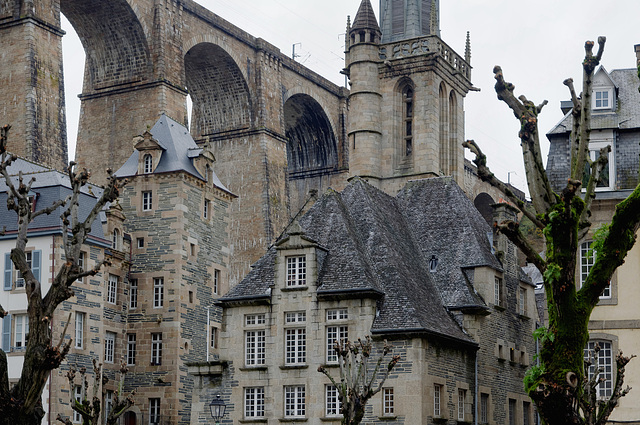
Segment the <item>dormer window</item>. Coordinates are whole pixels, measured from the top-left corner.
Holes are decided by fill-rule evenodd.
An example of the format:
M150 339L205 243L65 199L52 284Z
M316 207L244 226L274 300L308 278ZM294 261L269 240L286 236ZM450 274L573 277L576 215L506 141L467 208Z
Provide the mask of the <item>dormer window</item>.
M153 169L153 160L151 155L149 154L145 154L143 158L143 172L146 174L152 173Z
M594 104L593 105L593 109L598 110L607 109L611 109L612 102L611 89L604 89L598 90L597 88L593 93Z
M303 256L292 256L286 258L287 270L287 277L286 286L289 287L306 286L306 256L302 255Z

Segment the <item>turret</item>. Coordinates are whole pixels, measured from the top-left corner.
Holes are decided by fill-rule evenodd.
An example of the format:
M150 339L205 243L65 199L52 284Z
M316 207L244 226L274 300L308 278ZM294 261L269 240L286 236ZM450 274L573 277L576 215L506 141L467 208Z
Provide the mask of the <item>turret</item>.
M345 71L350 78L351 88L349 99L350 111L348 132L350 176L357 176L377 178L381 177L380 163L381 159L380 145L381 141L381 126L380 121L382 96L380 90L378 74L379 56L379 44L381 40L381 32L371 5L370 0L362 0L360 7L352 24L348 29L348 35Z

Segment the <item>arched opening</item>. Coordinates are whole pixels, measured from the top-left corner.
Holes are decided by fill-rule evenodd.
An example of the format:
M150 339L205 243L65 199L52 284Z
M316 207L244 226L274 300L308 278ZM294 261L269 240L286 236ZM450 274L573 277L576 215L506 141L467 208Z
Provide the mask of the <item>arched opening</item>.
M123 415L123 419L124 425L137 425L137 420L136 413L131 411L128 411Z
M444 82L441 82L439 90L439 154L440 158L439 163L441 175L449 175L449 156L448 147L449 143L448 132L449 128L448 121L449 116L448 109L448 100L445 87Z
M289 98L284 104L285 134L287 138L287 156L289 173L296 173L335 168L338 164L337 147L337 141L328 118L320 104L308 95L296 94Z
M452 89L449 95L449 132L448 130L449 143L447 148L449 157L447 175L452 175L457 168L458 164L458 151L462 141L458 142L457 119L457 97Z
M236 130L249 128L251 121L251 106L248 86L240 69L231 56L219 46L211 43L200 43L191 48L185 55L185 70L186 84L193 103L191 119L191 132L196 139L206 136Z
M474 205L480 213L491 227L493 223L493 209L492 205L496 203L488 193L482 192L475 197L474 201Z
M143 172L146 174L152 173L153 169L153 163L152 156L149 154L145 154L143 160L144 161L144 165Z

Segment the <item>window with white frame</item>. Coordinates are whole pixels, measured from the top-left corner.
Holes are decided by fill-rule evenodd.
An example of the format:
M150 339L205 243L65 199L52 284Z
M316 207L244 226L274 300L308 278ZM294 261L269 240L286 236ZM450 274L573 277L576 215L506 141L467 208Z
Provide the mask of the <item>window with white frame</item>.
M599 180L596 184L595 191L606 191L615 189L615 145L609 141L590 141L589 146L589 157L591 161L595 161L599 158L601 149L610 146L612 151L607 153L608 160L600 172ZM583 179L583 190L586 190L591 171L589 164L585 164L585 167Z
M326 328L326 358L328 363L334 363L338 361L338 357L335 348L336 341L342 343L348 339L348 328L347 324L331 323L336 322L344 321L348 319L348 310L344 307L339 309L328 309L326 312L326 316L328 324Z
M112 390L106 390L105 397L104 401L105 401L104 410L104 414L105 424L107 421L107 419L111 410L113 406L113 394L114 394Z
M611 90L609 89L593 89L593 109L597 110L602 109L611 109L612 105Z
M210 208L210 200L209 200L205 198L204 200L203 209L203 217L204 219L208 219L209 218Z
M244 418L261 418L265 416L265 410L264 387L250 387L244 389Z
M604 398L612 396L613 382L614 359L612 352L612 341L596 340L588 342L584 356L586 360L593 357L595 349L597 344L599 348L597 364L590 364L588 372L588 378L591 379L598 369L602 369L598 378L601 380L596 387L597 394L599 398Z
M14 349L19 350L24 350L26 346L27 342L27 338L29 330L29 318L27 314L18 314L14 316Z
M115 345L116 333L107 331L105 335L105 350L104 359L105 363L114 363L114 353Z
M304 385L299 385L297 386L285 386L284 389L285 394L284 413L285 418L301 418L306 416L306 408L305 389Z
M214 349L217 348L218 329L216 327L212 326L210 328L210 348Z
M394 388L383 388L383 416L393 416L395 413Z
M135 333L127 334L127 352L126 361L127 365L135 365L136 361L137 342L136 340L137 338Z
M106 301L109 303L114 304L116 303L117 296L118 276L110 274L109 274L108 278L107 297Z
M285 329L285 364L290 365L300 365L306 363L306 328L300 328L289 328ZM285 315L285 324L306 323L306 312L287 312Z
M151 354L151 365L161 365L162 359L162 333L152 333Z
M154 278L154 305L153 303L154 308L159 308L163 307L164 293L164 282L163 278Z
M143 191L142 194L142 211L151 211L152 209L152 191Z
M266 322L266 318L265 314L249 314L245 315L245 325L248 326L264 325Z
M303 256L292 256L286 258L287 270L287 276L286 287L306 286L306 256L302 255Z
M489 414L489 394L483 393L481 393L480 400L480 423L485 424L489 423L488 422Z
M85 269L85 256L86 258L85 252L80 252L77 264L81 271L84 271ZM84 278L80 278L79 280L80 282L84 282Z
M156 425L160 423L160 398L149 398L149 425Z
M497 307L498 306L502 305L502 278L495 276L494 279L494 303Z
M145 154L144 157L143 162L144 160L144 166L143 170L144 174L147 174L152 173L153 169L153 160L151 155L149 154Z
M112 238L112 249L116 250L120 250L120 233L118 229L114 229L113 231Z
M75 386L73 391L74 391L73 395L75 400L80 403L82 403L82 387L81 385L77 385ZM82 423L82 416L78 412L74 410L73 413L72 423Z
M253 330L245 332L245 366L259 366L265 364L265 351L266 347L265 330Z
M442 413L441 408L441 399L442 385L436 384L434 384L434 416L436 417L440 417Z
M85 317L85 313L81 312L75 312L75 348L80 349L84 349L84 331Z
M592 248L592 241L585 241L580 246L580 287L585 283L590 271L594 264L596 256L596 252ZM609 284L604 290L602 294L600 295L600 299L611 299L611 285Z
M216 269L214 269L213 282L213 291L215 295L218 295L219 294L220 276L220 270Z
M464 421L465 410L466 390L464 389L458 389L458 396L457 411L458 421Z
M136 309L138 305L138 279L129 279L129 309Z
M7 291L14 290L14 283L16 288L24 288L25 284L25 281L22 273L15 269L14 265L10 257L10 252L5 253L4 276L4 282L3 289ZM41 255L41 251L38 250L34 251L25 251L25 258L28 266L32 271L35 279L40 281Z
M25 284L25 280L24 277L20 271L16 270L16 274L15 287L18 288L24 288ZM32 269L33 260L33 256L32 252L28 251L29 252L25 252L25 256L27 264L30 269Z
M325 417L332 417L339 416L340 412L341 404L339 400L337 388L333 385L325 385Z

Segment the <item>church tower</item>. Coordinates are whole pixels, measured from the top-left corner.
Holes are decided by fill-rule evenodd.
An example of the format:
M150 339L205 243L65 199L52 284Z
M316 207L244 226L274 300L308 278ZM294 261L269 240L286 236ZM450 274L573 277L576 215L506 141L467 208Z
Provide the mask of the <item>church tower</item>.
M380 0L381 21L379 27L369 0L362 1L352 26L348 26L348 32L345 73L350 77L349 118L348 130L350 176L360 176L389 193L395 194L408 180L438 176L452 176L462 187L464 175L464 155L462 144L464 137L464 98L472 86L470 79L469 47L462 58L440 38L439 21L439 0Z

